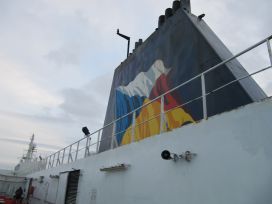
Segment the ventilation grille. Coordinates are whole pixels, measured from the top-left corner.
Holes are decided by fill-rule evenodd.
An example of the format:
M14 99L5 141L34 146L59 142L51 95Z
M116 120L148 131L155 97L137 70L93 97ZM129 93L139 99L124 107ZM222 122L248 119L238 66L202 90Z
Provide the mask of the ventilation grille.
M76 204L77 193L78 189L78 184L80 172L78 169L78 171L74 171L69 173L68 180L66 195L65 204Z

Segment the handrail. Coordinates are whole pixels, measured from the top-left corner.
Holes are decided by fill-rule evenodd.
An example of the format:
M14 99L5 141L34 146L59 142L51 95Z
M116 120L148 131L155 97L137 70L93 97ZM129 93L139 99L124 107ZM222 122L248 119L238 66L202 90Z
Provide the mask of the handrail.
M97 138L97 142L89 144L89 137L97 133L100 136L102 130L112 125L114 125L120 120L151 104L159 99L163 99L165 95L166 95L191 82L196 79L201 78L202 82L201 84L202 88L202 95L186 102L172 109L165 112L161 110L161 113L154 116L150 119L144 121L137 125L141 125L153 119L163 115L168 112L178 107L184 106L192 102L197 100L202 99L203 103L203 116L205 120L207 117L207 112L205 117L206 100L206 96L222 89L234 83L262 72L272 68L272 54L270 41L272 38L272 34L270 36L264 39L242 51L201 73L184 82L153 99L147 103L120 117L111 122L107 124L101 128L93 132L87 137L82 138L79 140L71 144L48 156L44 159L46 162L45 168L50 168L64 163L65 156L68 156L67 161L70 164L70 157L72 157L72 154L76 153L75 159L76 161L79 152L85 149L84 158L90 154L89 149L92 146L96 146L97 150L96 153L98 153L99 144L103 141L111 139L113 143L114 138L116 141L116 135L117 135L125 131L121 131L117 133L115 131L111 136L101 139ZM255 72L239 78L229 82L209 92L206 92L205 87L205 74L206 74L229 62L246 53L263 44L267 42L267 48L270 61L271 65ZM87 142L85 146L78 148L81 142L87 139ZM77 144L77 149L72 152L72 147ZM62 156L60 157L60 152L63 152ZM69 147L69 152L65 153ZM86 155L87 148L89 153ZM57 161L54 160L57 155ZM133 129L136 127L135 126L130 128ZM50 160L53 156L53 161ZM113 144L111 145L113 148ZM71 160L73 161L73 157Z
M272 39L272 35L270 35L270 36L252 46L228 59L218 64L203 72L190 79L171 89L157 97L153 99L147 103L122 116L106 125L102 128L98 130L101 130L124 118L136 111L141 109L141 108L145 107L162 97L176 90L181 87L198 78L202 76L200 75L206 74L211 71L231 61L236 58L253 49L257 47L262 44L268 40Z

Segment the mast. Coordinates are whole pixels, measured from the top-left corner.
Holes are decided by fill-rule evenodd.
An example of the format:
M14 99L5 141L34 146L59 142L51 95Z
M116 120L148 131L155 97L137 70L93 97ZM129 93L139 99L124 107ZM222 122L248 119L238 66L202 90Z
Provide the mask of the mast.
M36 144L34 142L34 136L35 138L34 134L33 134L30 139L30 142L28 148L27 153L25 157L25 161L31 161L33 157L33 152L34 152L36 148Z

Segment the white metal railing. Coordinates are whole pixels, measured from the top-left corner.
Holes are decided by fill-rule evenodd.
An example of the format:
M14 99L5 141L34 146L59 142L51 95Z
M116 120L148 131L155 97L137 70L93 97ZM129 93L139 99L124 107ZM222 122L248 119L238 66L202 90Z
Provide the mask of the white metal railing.
M230 58L214 66L200 74L184 82L172 89L155 98L149 102L142 106L135 109L131 112L124 115L92 133L87 137L83 138L64 148L52 154L46 158L44 160L45 165L38 169L43 170L41 169L50 168L67 163L73 162L81 158L87 157L93 154L97 154L99 150L100 143L106 140L109 140L111 145L109 146L112 148L118 147L116 136L121 133L127 131L128 129L116 133L115 131L116 123L121 120L131 115L132 115L131 138L131 142L135 142L135 128L157 118L160 118L160 131L158 134L165 131L165 114L170 111L177 108L182 107L191 103L198 100L202 99L203 115L203 119L208 119L207 100L207 96L216 92L236 82L240 81L244 79L265 71L272 68L272 53L270 41L272 39L272 35L250 47ZM205 75L210 72L227 63L246 53L263 44L266 44L267 46L268 55L270 60L270 65L255 72L239 78L229 82L209 92L206 91L205 82ZM164 106L164 100L166 95L188 84L197 79L201 79L201 96L197 97L169 110L165 111ZM161 102L160 114L154 116L136 125L136 111L151 104L159 99ZM101 140L101 132L107 128L111 128L113 130L111 135ZM91 138L97 138L95 142L91 143Z

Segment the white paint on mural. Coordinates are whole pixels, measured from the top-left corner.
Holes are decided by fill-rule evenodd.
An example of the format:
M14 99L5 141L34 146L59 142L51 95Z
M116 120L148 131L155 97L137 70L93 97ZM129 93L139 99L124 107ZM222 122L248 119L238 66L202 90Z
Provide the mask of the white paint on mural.
M163 61L161 60L156 60L154 63L147 72L142 72L138 74L134 80L130 82L127 86L121 86L116 89L120 91L124 94L130 96L142 96L149 97L149 95L157 79L163 74L167 75L170 70L165 67Z

